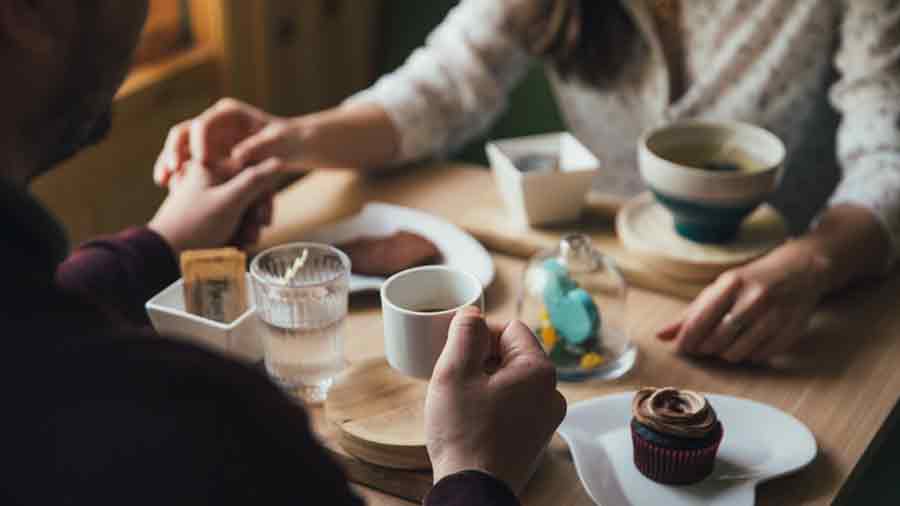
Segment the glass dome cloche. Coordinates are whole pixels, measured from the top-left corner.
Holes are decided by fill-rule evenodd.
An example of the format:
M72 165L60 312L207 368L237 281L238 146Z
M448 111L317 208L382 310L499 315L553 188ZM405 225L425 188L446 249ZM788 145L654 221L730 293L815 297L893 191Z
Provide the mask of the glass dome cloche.
M629 338L627 315L627 302L628 286L623 275L612 259L594 248L588 236L583 234L572 234L564 237L557 248L540 252L529 261L525 271L517 307L518 317L532 329L555 366L561 380L577 381L592 378L614 379L620 377L631 369L636 359L637 350Z

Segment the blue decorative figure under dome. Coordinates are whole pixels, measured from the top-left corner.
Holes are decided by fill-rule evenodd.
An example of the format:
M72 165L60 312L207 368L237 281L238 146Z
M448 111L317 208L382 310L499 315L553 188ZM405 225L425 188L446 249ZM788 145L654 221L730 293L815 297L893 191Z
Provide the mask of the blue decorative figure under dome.
M523 293L519 300L518 315L534 330L546 352L555 365L561 380L579 380L596 377L611 379L622 375L633 366L637 350L630 341L624 323L627 284L613 261L593 248L588 237L581 233L564 237L559 248L539 253L530 262L523 279Z

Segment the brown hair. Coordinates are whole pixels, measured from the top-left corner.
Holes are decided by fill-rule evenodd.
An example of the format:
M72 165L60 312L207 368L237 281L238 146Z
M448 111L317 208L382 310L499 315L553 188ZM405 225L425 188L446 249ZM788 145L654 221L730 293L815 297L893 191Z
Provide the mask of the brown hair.
M537 2L540 6L534 11L527 43L533 54L547 59L560 76L566 79L577 79L587 84L606 86L619 77L634 48L633 40L637 33L634 23L621 4L621 0L545 0Z

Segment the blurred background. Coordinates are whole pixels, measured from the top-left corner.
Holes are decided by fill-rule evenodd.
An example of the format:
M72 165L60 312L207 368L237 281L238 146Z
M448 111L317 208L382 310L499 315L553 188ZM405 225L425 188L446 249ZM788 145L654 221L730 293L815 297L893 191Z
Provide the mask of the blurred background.
M114 128L109 138L34 184L35 193L63 220L73 244L129 225L146 223L162 200L164 193L152 184L151 167L171 125L197 114L223 96L234 96L279 115L296 115L336 105L352 93L368 86L380 75L399 66L458 1L454 0L150 0L151 8L133 70L117 98ZM541 67L537 65L512 97L513 106L486 137L497 138L556 130L562 125ZM454 156L473 163L485 163L482 136Z

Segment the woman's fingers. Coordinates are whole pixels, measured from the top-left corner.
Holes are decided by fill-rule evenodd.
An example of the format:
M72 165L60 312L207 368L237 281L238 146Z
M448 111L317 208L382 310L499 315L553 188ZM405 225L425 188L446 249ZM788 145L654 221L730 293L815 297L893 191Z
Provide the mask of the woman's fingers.
M187 120L180 123L171 128L168 134L162 150L154 165L153 178L157 185L164 187L168 185L168 182L172 174L178 171L182 164L190 158L189 142L190 120Z
M246 138L232 148L230 155L236 162L243 165L252 163L272 157L290 158L288 150L285 146L291 133L290 128L281 122L273 122L261 130Z
M755 350L751 355L749 359L755 362L762 362L787 352L803 337L807 329L810 315L805 312L802 314L797 315L792 318L791 322L779 330L774 337L764 343Z
M265 120L255 108L234 99L227 98L221 100L191 122L189 139L190 155L204 164L214 166L219 164L230 157L232 148L248 137L258 132L265 125Z
M732 342L728 348L718 355L730 363L739 363L749 359L752 354L763 344L773 337L778 332L780 324L779 311L770 311L753 323Z
M657 338L664 341L670 341L676 338L681 328L682 324L682 319L670 324L657 332Z
M713 285L704 290L691 306L677 338L679 351L690 354L697 353L702 342L709 337L722 317L726 314L733 304L742 283L740 277L729 272L719 277Z
M730 310L724 314L713 332L698 348L698 353L706 355L720 355L736 341L769 309L769 302L768 291L758 286L749 287L745 286L736 297L736 301Z

